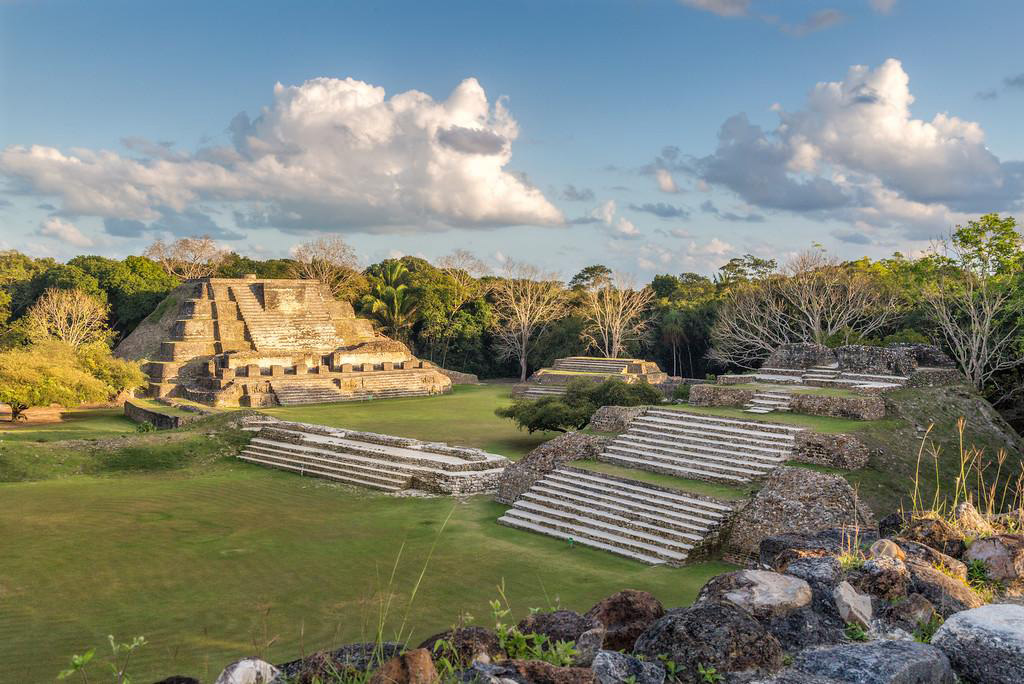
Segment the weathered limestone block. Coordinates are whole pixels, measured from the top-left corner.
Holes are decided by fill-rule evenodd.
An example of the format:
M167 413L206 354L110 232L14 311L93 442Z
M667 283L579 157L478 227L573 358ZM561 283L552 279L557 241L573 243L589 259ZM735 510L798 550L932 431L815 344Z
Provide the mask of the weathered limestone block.
M730 387L726 385L708 384L700 384L690 388L689 403L698 406L709 406L742 407L751 401L755 394L754 390Z
M795 435L793 454L790 458L795 461L852 470L860 469L867 464L869 457L869 449L856 435L818 433L806 429Z
M605 406L598 409L591 418L588 428L599 432L620 433L625 431L632 420L643 413L647 408L643 406L630 407L620 406Z
M794 343L782 345L778 348L765 360L763 367L770 368L805 369L814 366L827 366L837 363L836 354L826 346L810 343Z
M948 657L957 673L969 681L991 684L1020 684L1024 670L1024 607L1007 604L992 604L957 613L947 619L934 635L931 643Z
M848 397L798 393L794 393L790 406L791 410L796 413L844 418L859 420L880 420L886 416L885 400L880 396Z

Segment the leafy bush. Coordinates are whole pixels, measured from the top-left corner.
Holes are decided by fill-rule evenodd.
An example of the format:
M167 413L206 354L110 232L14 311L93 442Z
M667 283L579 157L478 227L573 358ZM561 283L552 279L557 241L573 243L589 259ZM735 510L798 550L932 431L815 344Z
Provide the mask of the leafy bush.
M672 396L673 400L688 401L692 385L684 383L676 387L673 392Z
M584 380L575 380L567 386L565 394L560 397L545 397L538 400L516 400L510 406L496 409L496 415L514 420L520 428L526 429L531 433L539 430L564 432L581 429L587 425L595 411L602 406L636 406L661 402L663 396L658 389L645 383L628 384L614 379L597 384Z

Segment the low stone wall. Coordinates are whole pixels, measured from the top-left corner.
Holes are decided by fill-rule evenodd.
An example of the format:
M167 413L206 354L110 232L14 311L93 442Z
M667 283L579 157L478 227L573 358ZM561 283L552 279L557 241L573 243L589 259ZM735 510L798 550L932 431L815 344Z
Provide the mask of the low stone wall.
M855 419L856 420L878 420L884 418L886 414L884 399L880 396L849 397L809 394L794 394L790 405L791 411L802 414Z
M701 406L742 407L753 399L754 390L734 388L726 385L702 384L690 388L689 404Z
M768 368L804 369L814 366L827 366L836 363L836 355L834 351L825 346L812 343L794 343L781 345L765 360L763 367Z
M475 374L437 367L436 370L447 377L456 385L476 385L480 384L479 378Z
M845 434L825 434L805 430L796 434L793 453L791 460L799 462L820 465L850 470L860 469L867 464L870 452L867 446L856 436Z
M920 367L911 375L907 385L911 387L926 387L955 385L965 382L965 379L958 369L946 367Z
M498 484L497 502L511 506L535 481L563 464L578 460L595 460L611 440L605 437L574 432L570 432L559 436L537 447L522 459L506 466Z
M203 415L199 414L184 416L170 415L138 405L127 400L124 404L124 415L131 420L138 423L150 423L158 429L174 429L199 419Z
M603 406L594 413L588 425L590 429L600 432L615 433L620 433L626 430L630 422L645 410L645 406L626 407L622 406Z
M471 477L458 476L454 473L432 473L428 475L414 475L412 488L443 495L456 496L469 495L494 492L497 488L501 477L501 471L475 471Z

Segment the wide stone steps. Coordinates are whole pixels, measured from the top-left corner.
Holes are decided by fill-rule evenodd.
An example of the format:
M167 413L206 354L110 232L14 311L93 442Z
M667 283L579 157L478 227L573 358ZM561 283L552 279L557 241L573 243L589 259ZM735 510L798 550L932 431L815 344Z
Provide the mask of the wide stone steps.
M621 437L630 436L656 446L678 447L684 443L687 449L715 453L725 452L740 456L760 456L775 457L787 455L790 451L789 445L772 442L756 442L752 440L740 439L711 434L689 432L681 433L670 432L638 426L629 428Z
M772 467L788 459L789 452L781 452L774 454L745 452L724 448L715 449L700 445L692 445L688 443L669 445L656 443L638 438L634 435L627 433L616 438L609 444L609 448L626 449L639 454L686 460L694 459L725 464L740 463Z
M283 406L343 401L347 398L332 381L302 381L290 383L271 382L271 386L279 404Z
M626 430L607 445L598 459L613 464L683 477L732 484L744 484L766 475L790 458L796 435L801 429L793 426L742 420L681 411L674 411L651 408L632 420Z
M763 414L775 411L789 411L793 395L785 392L769 391L759 391L755 392L750 402L745 405L745 411L751 413Z
M256 437L250 441L246 449L255 452L286 457L315 466L340 468L354 475L364 475L368 477L378 476L395 481L404 481L413 475L426 475L440 470L436 467L407 460L394 460L373 457L365 452L351 452L318 450Z
M498 520L502 524L555 537L610 552L650 564L680 564L719 527L732 510L730 506L639 482L564 466L549 473L537 481Z
M406 476L391 476L378 470L374 473L368 474L356 468L317 462L306 458L297 458L286 453L269 454L259 449L247 448L237 457L242 460L253 463L287 470L305 475L311 475L355 485L388 491L397 491L408 488L412 478Z
M552 396L560 396L565 394L566 388L563 386L541 386L532 386L520 392L519 397L523 398L534 399Z

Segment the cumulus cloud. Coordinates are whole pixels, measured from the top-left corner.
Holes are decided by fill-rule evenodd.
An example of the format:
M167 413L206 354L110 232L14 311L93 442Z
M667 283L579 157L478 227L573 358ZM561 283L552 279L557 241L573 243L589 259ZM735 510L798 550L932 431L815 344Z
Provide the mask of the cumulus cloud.
M677 185L671 173L666 169L662 168L656 170L656 177L659 190L666 193L677 193L679 190Z
M869 3L872 9L881 14L888 14L892 11L896 4L897 0L869 0Z
M718 238L712 238L703 242L693 238L682 247L668 247L659 243L641 243L633 254L637 264L641 269L648 271L693 271L703 273L712 273L728 261L730 257L736 255L736 247Z
M776 107L780 123L772 130L765 130L742 114L731 117L721 126L716 153L702 158L677 160L673 166L710 185L731 190L751 206L878 225L901 225L918 232L923 228L931 230L965 212L1019 209L1024 193L1024 162L1002 161L987 148L981 125L942 112L927 120L914 118L910 108L914 99L909 90L909 78L899 61L891 58L873 70L865 66L852 66L842 81L818 83L810 92L804 108L790 113ZM657 163L666 164L664 150Z
M134 157L107 150L74 149L62 150L41 145L11 146L0 152L0 173L20 180L35 192L60 198L64 213L146 223L149 229L178 232L185 216L230 239L230 231L219 229L199 207L200 201L232 204L248 226L273 226L287 230L360 230L386 232L416 228L485 227L522 224L555 225L565 223L561 212L521 176L506 169L519 128L502 98L492 104L476 79L465 79L444 101L411 90L388 97L383 88L352 79L317 78L296 86L275 85L272 103L253 119L244 113L235 117L228 127L232 145L203 148L188 154L175 151L171 144L128 138L123 142ZM115 229L125 230L127 224L114 224Z
M572 224L599 224L605 228L614 239L637 239L643 236L636 225L628 219L618 214L617 203L613 200L608 200L593 208L586 216L571 220Z
M79 230L74 224L59 217L52 216L43 220L36 231L38 235L51 238L77 247L84 248L94 246L94 241Z

